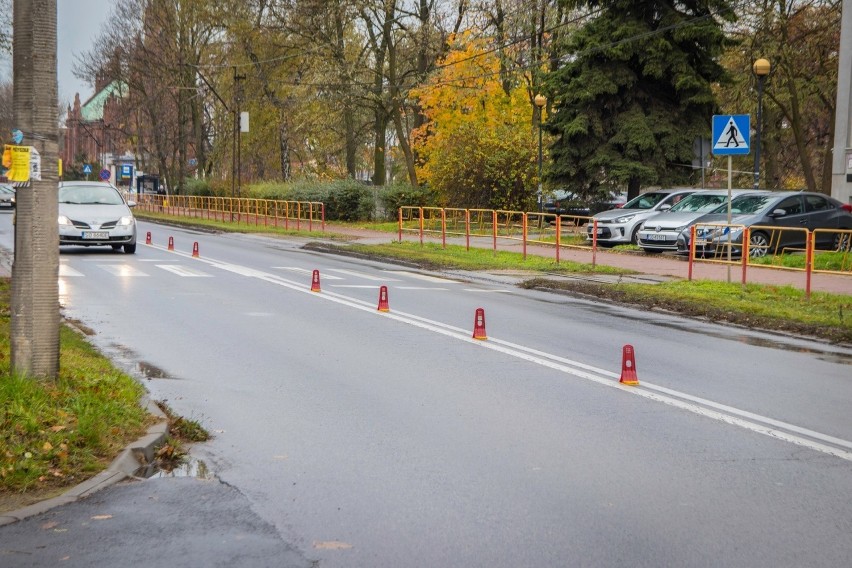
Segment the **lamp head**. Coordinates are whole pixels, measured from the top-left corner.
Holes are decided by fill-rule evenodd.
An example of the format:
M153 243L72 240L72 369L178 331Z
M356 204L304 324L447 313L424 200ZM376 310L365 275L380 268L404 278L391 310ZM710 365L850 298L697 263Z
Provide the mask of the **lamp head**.
M547 100L545 96L541 94L537 94L534 98L534 104L539 108L540 108L544 107L547 101Z
M753 70L754 74L760 78L767 76L771 70L771 65L769 61L764 58L760 58L754 62L753 66Z

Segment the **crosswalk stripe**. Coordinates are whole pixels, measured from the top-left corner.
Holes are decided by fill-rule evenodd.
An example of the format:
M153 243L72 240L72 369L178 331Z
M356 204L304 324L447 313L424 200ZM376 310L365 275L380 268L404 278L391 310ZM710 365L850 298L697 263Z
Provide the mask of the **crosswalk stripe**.
M212 275L190 268L179 265L171 264L156 264L157 267L182 277L212 277Z
M59 269L59 277L80 277L84 276L84 274L71 267L64 264L60 264Z
M144 272L143 272L128 264L99 264L96 266L116 276L125 277L146 277L150 275Z
M273 266L272 269L278 269L291 271L301 273L312 275L312 270L305 269L300 267L278 266ZM321 278L328 280L344 280L341 277L322 273Z
M453 280L408 271L394 270L388 272L393 274L407 276L416 279L432 282L437 282L445 284L457 284L458 282Z
M400 281L395 279L384 277L380 277L372 276L362 273L356 271L341 269L330 269L331 271L367 280L381 282L395 282Z

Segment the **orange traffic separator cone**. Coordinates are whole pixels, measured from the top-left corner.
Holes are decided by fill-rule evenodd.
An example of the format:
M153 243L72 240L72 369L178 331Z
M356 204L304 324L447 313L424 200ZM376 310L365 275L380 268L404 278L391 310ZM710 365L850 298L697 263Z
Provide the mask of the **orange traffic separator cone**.
M199 246L198 242L194 242L193 245L192 253L192 257L197 258L199 257Z
M152 236L150 231L148 231L146 235L146 239L145 244L147 245L151 245L152 243Z
M312 278L311 291L314 292L321 292L320 281L320 277L319 270L313 270Z
M475 321L473 334L472 338L479 340L486 340L487 336L485 326L485 313L483 308L477 308L475 314Z
M623 359L621 376L619 383L627 385L639 385L639 382L636 371L634 347L628 344L623 346Z
M171 235L168 240L168 245L167 250L170 251L174 251L174 239Z
M379 293L379 301L378 305L377 310L383 312L388 312L389 310L388 293L387 286L381 285Z

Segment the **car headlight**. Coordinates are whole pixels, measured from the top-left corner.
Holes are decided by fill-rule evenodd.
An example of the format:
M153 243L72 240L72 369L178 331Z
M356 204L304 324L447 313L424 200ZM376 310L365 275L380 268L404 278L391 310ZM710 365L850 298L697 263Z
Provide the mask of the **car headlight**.
M58 218L58 224L61 226L73 226L72 222L67 216L63 215L59 215Z
M134 220L133 216L122 216L117 223L117 226L128 226L132 225Z
M615 219L615 222L621 224L626 223L633 219L636 215L634 214L629 214L631 215L626 215Z

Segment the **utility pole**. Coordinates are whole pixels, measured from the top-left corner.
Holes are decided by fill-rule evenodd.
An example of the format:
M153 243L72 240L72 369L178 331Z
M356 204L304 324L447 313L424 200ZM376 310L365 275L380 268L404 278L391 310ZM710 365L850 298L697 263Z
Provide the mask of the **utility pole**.
M233 153L232 162L234 170L232 178L232 197L235 197L234 185L236 182L236 195L241 195L241 140L240 117L240 105L242 97L242 88L240 82L246 79L246 75L238 75L236 65L233 69L234 91L233 95L234 99L233 104L234 111L233 130Z
M17 128L24 133L24 145L34 146L42 157L41 179L31 179L28 187L18 188L16 199L15 252L12 270L11 310L11 365L13 372L28 376L56 379L59 369L59 336L60 320L58 282L59 252L58 239L58 189L57 58L56 44L57 30L57 0L14 0L13 29L14 120Z

